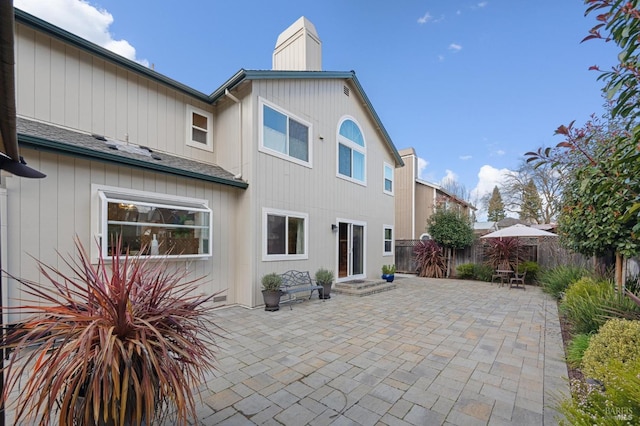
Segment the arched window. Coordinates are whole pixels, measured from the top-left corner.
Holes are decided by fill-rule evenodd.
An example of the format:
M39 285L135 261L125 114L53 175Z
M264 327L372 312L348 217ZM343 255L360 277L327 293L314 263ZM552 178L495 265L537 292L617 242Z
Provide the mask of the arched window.
M366 149L364 137L358 125L351 119L348 118L343 120L339 127L338 136L338 175L361 183L366 183Z

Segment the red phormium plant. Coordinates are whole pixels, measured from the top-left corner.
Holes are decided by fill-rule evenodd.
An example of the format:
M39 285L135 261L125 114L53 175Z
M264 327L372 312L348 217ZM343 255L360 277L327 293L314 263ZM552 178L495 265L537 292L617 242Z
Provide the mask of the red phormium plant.
M524 262L523 253L523 248L518 238L507 237L501 238L487 239L487 244L484 251L488 264L495 269L499 269L506 268L516 270L517 264Z
M446 270L446 262L442 252L442 248L433 240L429 240L425 241L419 241L413 250L418 271L418 276L422 277L443 278Z
M30 315L27 319L11 327L2 343L4 348L11 352L6 368L7 385L2 396L5 402L18 383L22 388L15 402L16 423L25 419L31 424L47 425L54 416L60 425L150 425L167 418L175 418L176 423L184 425L189 420L197 421L194 395L206 373L214 368L215 340L220 336L210 314L213 308L209 297L197 295L197 281L186 281L186 272L169 272L164 261L150 261L140 257L121 256L119 246L110 262L102 258L93 266L82 244L76 238L77 260L62 258L71 271L68 275L38 261L39 270L49 283L43 284L16 278L22 284L24 292L39 301L21 306L3 308L11 312Z

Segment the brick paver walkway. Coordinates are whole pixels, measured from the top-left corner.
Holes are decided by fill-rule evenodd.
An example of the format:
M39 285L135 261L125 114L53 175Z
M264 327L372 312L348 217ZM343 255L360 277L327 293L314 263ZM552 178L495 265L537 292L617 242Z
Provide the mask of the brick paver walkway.
M405 277L396 279L396 290L363 297L336 295L324 302L315 299L275 312L231 306L217 311L218 322L229 338L220 341L218 370L207 384L199 417L205 425L476 425L556 425L553 395L569 394L556 303L538 288L510 289L482 282Z

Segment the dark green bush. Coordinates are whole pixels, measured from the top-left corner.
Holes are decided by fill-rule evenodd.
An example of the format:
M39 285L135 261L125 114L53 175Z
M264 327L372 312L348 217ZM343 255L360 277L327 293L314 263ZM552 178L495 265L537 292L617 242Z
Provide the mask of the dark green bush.
M550 294L559 300L570 284L578 280L583 277L590 275L589 271L584 268L573 266L559 266L554 268L541 270L538 274L538 281L545 292Z
M474 277L474 269L475 265L472 263L468 263L466 264L462 264L457 266L456 269L458 277L458 278L463 279L473 279Z
M484 264L474 264L474 278L479 281L490 282L494 271L492 267L488 265Z
M463 279L471 279L481 281L489 282L493 273L493 269L489 266L485 264L480 264L468 263L464 264L458 265L456 269L458 278Z

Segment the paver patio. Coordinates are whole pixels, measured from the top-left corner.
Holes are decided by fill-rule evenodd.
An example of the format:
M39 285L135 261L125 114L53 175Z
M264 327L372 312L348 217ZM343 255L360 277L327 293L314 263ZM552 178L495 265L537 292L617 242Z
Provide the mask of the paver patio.
M526 291L472 281L428 279L409 276L395 279L398 286L395 290L363 297L335 295L325 302L315 299L275 312L237 307L224 308L215 312L227 338L219 341L218 370L207 384L199 410L200 420L206 425L469 425L557 425L553 395L568 394L567 370L564 360L556 302L536 287L528 286Z

